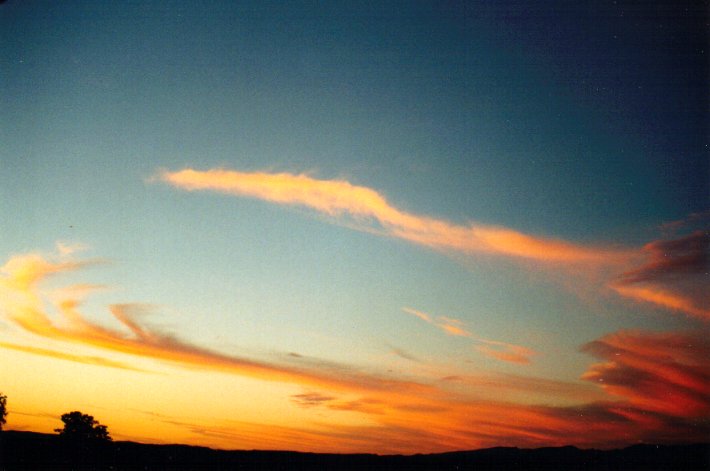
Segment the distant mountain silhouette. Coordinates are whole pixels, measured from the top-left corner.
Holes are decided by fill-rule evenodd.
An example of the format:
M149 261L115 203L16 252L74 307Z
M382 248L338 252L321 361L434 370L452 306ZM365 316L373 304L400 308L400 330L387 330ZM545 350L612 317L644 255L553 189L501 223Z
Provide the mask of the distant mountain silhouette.
M80 443L68 441L59 436L29 432L4 431L0 435L0 471L49 469L54 470L272 470L469 470L645 470L710 470L710 443L689 445L664 446L660 445L637 445L617 450L585 450L570 446L566 447L529 449L509 448L496 448L435 454L398 455L350 454L323 454L280 451L226 451L186 445L150 445L131 442L104 442Z

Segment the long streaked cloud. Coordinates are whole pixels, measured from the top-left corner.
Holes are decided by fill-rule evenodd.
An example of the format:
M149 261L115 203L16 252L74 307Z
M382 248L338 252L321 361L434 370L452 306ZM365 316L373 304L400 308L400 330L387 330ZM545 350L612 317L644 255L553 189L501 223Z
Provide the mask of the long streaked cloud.
M504 342L485 339L479 339L477 340L483 344L476 347L477 350L486 356L507 362L521 364L526 364L530 363L531 359L537 352L529 348Z
M465 329L463 321L456 319L444 316L433 317L426 313L407 307L403 307L402 311L435 326L449 335L471 338L474 337L472 333Z
M468 255L485 254L526 261L539 262L554 266L577 266L576 275L598 270L633 273L645 259L652 258L641 270L660 268L677 276L681 275L678 268L669 264L653 266L655 256L667 245L660 241L651 242L642 248L621 248L580 244L552 238L526 234L513 229L474 222L463 225L402 210L391 204L382 194L371 188L355 185L345 180L323 180L304 174L256 172L245 172L223 169L198 170L188 168L178 171L160 171L155 178L177 188L189 191L212 191L240 197L254 198L277 204L306 207L337 221L348 220L351 227L365 231L378 233L434 249ZM607 283L620 296L710 320L710 300L696 289L690 291L676 282L670 283L667 276L663 283L657 280L632 281L625 274ZM707 220L709 212L692 214L684 221L676 221L664 225L665 232L678 230ZM701 232L707 241L707 231ZM701 237L694 234L692 241Z
M390 344L391 351L393 354L399 357L413 362L419 363L422 361L418 357L414 355L409 352L397 347L391 346Z
M710 415L710 340L705 333L653 333L637 331L621 331L601 338L583 346L581 350L604 360L604 363L595 364L583 375L583 379L596 382L611 395L626 399L628 403L637 408L670 417L678 417L690 419L694 417L707 419Z
M401 210L389 203L385 197L371 188L355 185L343 180L322 180L303 174L252 172L244 172L222 169L199 171L190 168L174 172L161 171L156 178L177 188L192 191L213 191L238 196L255 198L278 204L303 206L332 217L349 216L364 230L380 230L385 234L429 247L468 253L488 253L543 262L564 263L615 263L625 259L627 255L624 251L601 247L589 247L560 240L529 235L511 229L476 223L462 225Z
M530 358L537 353L529 348L496 340L488 339L476 336L466 329L464 322L458 319L445 316L433 316L427 313L408 307L402 307L403 312L418 318L436 327L449 335L468 338L477 343L475 349L479 352L488 357L511 363L526 364L530 363Z
M453 387L465 388L468 390L477 392L479 399L493 399L530 404L540 403L571 404L577 404L601 401L608 397L605 392L600 389L594 384L584 381L566 381L506 373L480 373L475 375L452 375L441 377L440 381L448 383Z
M680 231L684 231L690 228L694 228L703 227L707 228L710 223L710 210L692 213L681 219L666 222L660 225L659 230L668 238L676 236Z
M299 406L299 407L308 408L320 405L334 400L336 398L331 395L326 395L316 392L306 392L299 394L291 395L290 397L292 402Z
M302 368L227 355L180 340L176 336L143 326L137 321L146 311L148 305L131 303L110 305L108 310L121 329L108 328L87 319L81 312L81 295L91 290L93 285L75 285L57 290L47 295L42 294L38 285L50 276L74 271L91 263L68 260L64 257L54 261L36 252L13 257L0 268L0 313L18 327L39 337L81 344L112 351L175 363L186 367L230 372L267 380L303 384L352 391L417 389L423 392L429 390L426 386L405 381L390 380L352 371L340 371L336 374L332 368L315 368L307 364ZM45 310L45 304L51 304L60 316L56 323ZM87 359L64 355L61 359L87 362ZM46 355L53 355L47 350Z
M651 303L664 308L685 313L706 320L710 320L710 291L707 286L710 281L710 232L698 230L688 235L674 239L666 239L653 241L645 245L642 249L646 259L641 266L626 271L610 284L613 289L624 296L647 303Z
M97 356L72 354L59 351L37 347L16 344L4 342L0 342L0 348L14 350L57 359L98 366L115 368L136 371L145 371L140 369L132 367L124 363L111 360Z
M279 437L286 445L295 443L293 437L310 437L308 443L314 449L330 446L332 450L396 452L434 451L502 445L531 446L572 444L585 447L625 445L639 440L664 442L701 440L710 433L710 362L710 346L705 335L678 333L614 332L584 346L582 350L604 360L590 367L582 379L599 387L601 399L577 384L506 375L491 377L446 377L433 382L386 378L333 367L319 368L312 361L302 368L235 357L194 345L140 323L140 316L149 308L143 304L112 305L112 317L118 328L112 330L87 319L81 311L81 294L90 292L94 284L75 285L52 295L38 286L43 280L87 266L86 262L29 254L15 256L0 268L0 313L16 327L41 339L51 339L54 346L69 342L203 370L210 370L299 385L305 392L289 397L294 405L325 412L323 416L298 428L281 428ZM223 432L225 441L239 434L262 445L270 443L266 432L256 438L257 431L224 424L216 427L187 424L195 434L213 437ZM545 404L559 399L564 406L539 405L516 398L527 390L545 390ZM327 420L335 414L361 414L369 425L345 425L353 421ZM46 313L46 305L51 305L60 318ZM52 353L21 348L30 354ZM304 359L297 355L288 357L295 363ZM421 319L437 319L420 311ZM278 428L261 424L262 431ZM485 388L488 397L475 395ZM68 354L61 359L77 361Z
M317 392L306 395L317 399L306 406L335 410L357 411L377 415L380 425L373 427L340 427L336 430L321 431L325 436L342 440L354 451L370 451L377 448L374 444L391 439L389 452L405 452L413 450L445 451L467 443L470 447L566 445L611 448L637 442L666 443L684 443L705 440L710 432L710 344L705 336L694 333L668 332L618 331L582 346L582 350L606 361L591 366L582 376L583 380L600 388L600 394L595 394L577 384L505 375L494 377L445 377L444 381L458 383L475 389L499 387L498 396L512 387L522 391L555 390L566 396L585 397L584 402L563 406L549 406L489 400L443 401L404 405L395 414L379 402L343 401L336 397L322 397Z

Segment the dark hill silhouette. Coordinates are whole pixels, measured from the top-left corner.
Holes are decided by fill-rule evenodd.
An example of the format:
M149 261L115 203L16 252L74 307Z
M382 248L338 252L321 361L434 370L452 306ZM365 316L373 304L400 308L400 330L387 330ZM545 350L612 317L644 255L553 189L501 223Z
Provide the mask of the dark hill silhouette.
M638 445L616 450L579 449L575 447L525 449L513 448L492 448L473 451L410 455L338 454L323 454L280 451L228 451L185 445L150 445L131 442L96 442L78 445L63 439L59 436L29 432L8 431L0 433L0 471L51 469L57 470L268 470L518 470L710 470L710 444L678 445L674 446Z

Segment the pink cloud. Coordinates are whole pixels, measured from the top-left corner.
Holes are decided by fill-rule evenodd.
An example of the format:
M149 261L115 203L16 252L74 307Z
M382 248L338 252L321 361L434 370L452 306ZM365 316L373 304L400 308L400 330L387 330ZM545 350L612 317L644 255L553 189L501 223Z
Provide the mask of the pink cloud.
M703 333L654 333L638 331L620 331L584 345L581 349L606 361L593 365L581 378L595 382L610 394L623 398L634 407L664 415L689 419L710 416L710 340Z
M639 301L656 305L670 310L682 312L704 320L710 320L710 290L708 290L708 273L710 273L710 233L698 230L686 236L674 239L655 240L643 246L642 251L646 259L645 263L639 267L624 272L611 283L611 288L623 296Z

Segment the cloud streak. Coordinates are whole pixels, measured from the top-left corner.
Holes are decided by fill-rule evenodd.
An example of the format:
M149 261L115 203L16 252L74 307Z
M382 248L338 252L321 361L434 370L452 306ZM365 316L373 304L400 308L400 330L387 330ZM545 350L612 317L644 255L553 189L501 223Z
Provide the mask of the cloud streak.
M407 313L435 326L449 335L462 337L473 338L473 334L466 330L462 321L444 316L439 316L434 318L428 314L408 307L402 308L403 312Z
M530 363L530 358L537 353L534 350L521 346L500 341L487 339L476 336L465 328L464 322L458 319L442 316L435 317L423 312L407 307L401 309L406 313L418 318L436 327L449 335L468 338L479 344L475 347L477 351L490 358L512 363L525 364Z
M71 354L53 350L36 347L13 344L12 343L0 342L0 348L9 349L57 359L98 366L115 368L136 371L145 372L145 370L135 368L123 363L96 356L79 355Z
M483 339L477 339L484 344L476 347L477 350L486 356L510 363L525 364L529 364L533 355L537 354L534 350L521 346L498 341L494 341Z
M228 372L267 380L309 385L348 391L376 391L380 390L403 391L410 388L424 392L428 390L426 386L405 381L392 380L350 371L304 367L281 365L227 355L180 340L174 336L141 325L137 320L149 307L144 304L116 304L109 306L109 311L116 322L121 326L121 330L107 328L86 319L79 309L81 305L80 295L87 292L92 285L76 285L56 291L54 296L42 296L38 285L48 277L73 271L91 263L64 260L52 261L39 254L33 253L12 257L0 270L0 311L6 318L25 331L44 338L82 344L107 350L174 363L185 367ZM45 303L51 304L60 316L59 322L54 322L44 309ZM88 359L64 355L63 359L71 359L86 363ZM53 355L49 352L30 351L26 348L29 353Z
M702 264L707 279L707 231L698 231L687 237L672 241L654 241L639 249L579 244L557 239L527 234L508 228L473 222L463 225L402 210L391 204L382 194L371 188L355 185L345 180L322 180L307 174L248 172L223 169L198 170L187 168L179 171L160 171L154 179L186 191L211 191L239 197L253 198L281 205L306 207L330 218L335 222L348 221L350 227L393 237L437 250L469 255L485 254L559 267L583 267L584 271L616 272L627 271L609 282L611 289L621 296L704 319L710 319L710 301L696 282L679 280L693 278L687 270ZM668 223L661 228L667 232L706 222L709 212L690 215L687 220ZM628 268L644 259L651 259L646 265L636 269ZM495 357L496 350L483 349ZM450 324L454 336L458 327Z
M392 346L388 346L391 348L392 353L399 357L413 362L420 363L421 361L418 357L414 355L409 352L397 347Z
M323 412L315 422L280 428L282 443L291 446L297 437L308 437L308 446L320 450L397 452L436 451L493 446L544 446L568 444L607 447L627 444L642 440L657 442L684 442L704 439L710 432L710 347L707 337L699 334L623 331L609 334L583 346L581 350L603 360L587 369L581 379L598 387L599 396L578 384L509 375L450 377L430 383L385 378L345 368L319 367L311 361L303 368L231 356L196 346L138 322L150 306L141 304L115 304L108 310L120 328L109 329L87 319L80 311L82 295L94 285L76 285L49 297L38 286L44 279L82 268L88 264L64 259L56 261L38 254L15 255L0 270L0 313L14 325L41 338L77 343L115 352L164 361L190 368L223 372L298 385L306 392L288 397L294 407ZM236 436L242 436L260 446L271 443L263 431L273 428L267 424L250 428L225 423L217 427L188 424L193 433L214 439L223 432L224 446ZM453 325L467 334L458 336L510 355L525 354L510 348L509 344L477 338L453 318L437 318L410 308L408 313L431 324ZM115 367L121 366L33 347L3 343L2 347L69 360ZM545 391L539 401L562 401L566 406L540 405L520 398L528 391ZM53 306L59 319L45 312L45 303ZM356 413L357 423L346 419ZM297 364L303 357L289 356Z
M300 407L305 408L309 408L333 401L335 398L334 396L326 395L316 392L305 392L307 393L296 394L290 396L292 402Z
M582 350L606 361L592 366L581 378L596 382L608 393L625 399L634 407L666 416L679 418L708 417L710 413L710 341L707 336L700 333L651 333L639 331L620 331L584 345Z
M649 303L671 310L682 312L704 320L710 320L710 292L707 288L710 274L710 233L701 230L697 230L686 236L675 239L656 240L645 245L642 249L647 261L639 267L625 272L611 283L611 287L620 294L638 301Z
M315 401L307 405L326 409L366 413L377 417L378 425L369 427L335 426L319 431L330 440L340 440L351 451L373 451L379 443L388 442L388 452L434 451L495 446L527 447L573 445L581 447L613 448L639 442L662 443L684 443L705 441L710 433L710 345L706 336L696 333L669 332L617 331L582 346L582 351L601 359L603 363L594 364L581 376L584 381L599 388L597 394L580 384L506 375L483 377L445 377L442 381L477 390L488 389L495 399L461 399L454 395L434 401L421 398L398 406L376 401L346 401L314 394ZM554 391L562 397L578 399L576 404L561 406L540 405L501 400L510 391Z
M399 209L389 203L385 197L371 188L354 185L344 180L326 180L316 179L306 174L247 172L219 169L201 171L187 168L176 172L161 171L156 178L174 187L189 191L212 191L237 196L254 198L278 204L306 207L333 218L345 216L352 218L360 229L370 231L374 229L388 235L433 248L468 253L484 253L552 263L615 263L625 259L627 254L623 251L600 247L588 247L559 240L533 236L505 228L475 223L460 225L443 220L419 215Z

